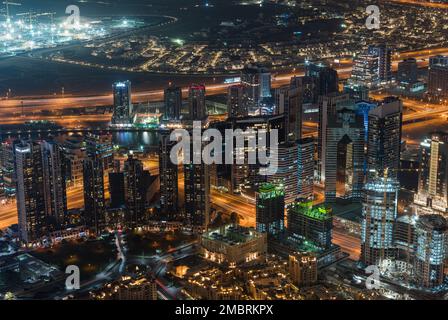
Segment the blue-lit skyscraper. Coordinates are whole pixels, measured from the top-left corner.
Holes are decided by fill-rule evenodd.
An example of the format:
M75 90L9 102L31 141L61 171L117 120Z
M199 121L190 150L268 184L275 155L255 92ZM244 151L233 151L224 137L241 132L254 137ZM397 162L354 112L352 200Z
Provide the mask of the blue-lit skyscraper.
M364 198L362 205L361 242L361 261L366 265L380 265L385 259L389 259L395 256L395 249L393 239L394 226L397 218L397 201L399 186L397 180L385 177L377 177L369 182L365 185Z
M422 287L427 288L432 288L440 286L444 280L444 262L447 257L448 224L446 219L441 215L433 214L435 215L424 215L420 216L416 224L416 246L415 269L417 284Z
M134 114L133 110L131 92L131 81L126 81L124 82L118 82L114 83L113 88L113 111L112 124L117 126L124 125L128 125L132 123Z

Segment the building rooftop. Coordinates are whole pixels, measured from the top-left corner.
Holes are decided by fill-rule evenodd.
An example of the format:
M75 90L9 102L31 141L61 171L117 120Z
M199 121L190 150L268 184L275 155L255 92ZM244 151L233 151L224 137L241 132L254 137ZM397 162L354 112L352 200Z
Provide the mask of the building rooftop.
M219 241L231 246L242 244L252 240L260 237L262 235L253 229L239 226L234 224L230 224L216 229L213 229L203 234L202 238L212 240Z

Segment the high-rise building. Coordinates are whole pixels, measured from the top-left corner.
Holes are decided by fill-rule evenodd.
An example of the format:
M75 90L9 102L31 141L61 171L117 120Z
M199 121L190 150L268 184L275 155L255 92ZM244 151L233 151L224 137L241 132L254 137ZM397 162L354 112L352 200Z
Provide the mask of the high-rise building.
M254 65L249 65L243 69L241 75L241 83L244 89L245 102L250 113L254 113L258 110L259 104L263 99L271 96L271 75L268 70L262 67Z
M318 155L317 168L317 179L321 184L325 184L325 171L322 165L325 157L325 153L323 147L326 142L326 132L329 120L335 118L338 110L341 105L347 104L350 100L349 94L332 93L328 95L319 97L319 102L318 106L319 110L318 133L318 138L317 151Z
M124 209L126 204L125 195L125 186L124 173L119 171L109 172L109 182L110 204L110 209Z
M333 214L331 209L323 206L313 207L312 201L308 201L304 202L297 202L288 208L288 233L295 238L323 249L331 248L332 242Z
M378 61L378 56L372 53L362 53L354 58L352 72L349 82L350 85L356 85L366 87L370 89L378 86L380 82L379 76Z
M67 137L63 144L64 155L66 160L67 175L66 178L69 185L73 186L77 186L82 185L83 181L83 162L86 156L86 153L83 136L79 134L74 134L68 137Z
M133 123L133 118L134 114L132 102L131 97L131 81L126 81L124 82L118 82L113 84L113 110L112 124L117 125L128 125Z
M43 141L39 143L41 148L43 176L43 193L45 201L45 214L50 223L59 230L65 224L65 215L67 211L66 177L66 164L62 147L54 142Z
M199 165L192 162L184 164L185 213L187 222L196 230L201 231L207 229L208 225L210 222L210 173L209 175L210 166L206 164L202 161ZM191 155L190 159L195 159L195 152L202 152L202 150L196 150L192 145L190 148Z
M271 156L273 156L272 165L277 169L276 173L267 176L267 182L283 185L284 190L284 201L286 205L293 203L299 195L299 189L298 191L299 184L298 180L299 176L298 161L299 152L297 143L282 143L277 146L276 150L271 150Z
M204 85L192 85L189 87L188 106L188 114L189 120L203 120L207 117L206 100L206 89Z
M283 186L267 183L261 186L256 194L256 230L259 232L266 232L269 234L275 235L283 232L284 228L285 208L285 192Z
M161 209L166 219L172 219L177 215L178 211L178 166L170 158L172 149L175 145L177 141L170 141L170 136L169 132L165 132L160 135L159 163L160 177L160 199Z
M102 165L104 171L107 172L113 170L114 160L114 151L112 141L112 135L108 134L96 134L90 133L85 136L86 154L88 157L95 158L103 162Z
M4 195L7 197L11 197L15 196L16 188L16 183L14 163L14 147L17 142L12 139L7 139L1 143L0 150L0 170L2 179Z
M305 106L305 104L313 104L317 103L318 96L317 85L317 77L305 76L299 77L295 76L291 78L290 85L291 88L297 88L302 94L302 102Z
M21 241L28 243L38 239L44 235L46 223L45 214L45 205L42 170L42 160L41 151L38 144L31 142L20 142L15 147L16 189L16 196L19 226L19 234Z
M86 158L83 163L84 191L84 220L87 227L91 229L96 233L99 234L104 226L105 222L105 212L106 208L105 203L104 176L104 163L100 157L92 155Z
M314 63L307 61L305 64L305 77L309 77L314 79L314 98L313 103L317 102L318 97L326 95L334 94L339 92L339 82L338 75L337 71L329 67L322 63ZM307 79L306 82L310 82Z
M383 177L379 176L367 183L365 187L365 193L363 203L361 230L361 261L366 265L380 265L383 261L393 258L396 254L393 236L394 229L397 216L398 192L399 186L397 182L394 178L388 178L387 174Z
M228 88L227 104L228 116L230 118L235 118L244 117L248 115L248 111L246 101L245 103L244 86L242 85L233 85Z
M418 192L415 196L414 202L424 211L433 210L444 213L448 212L448 134L441 132L433 133L431 139L427 139L421 143L420 148L419 171L418 188Z
M305 138L297 141L298 146L298 194L300 198L305 199L313 199L314 173L314 151L315 147L313 138Z
M430 58L429 66L428 71L428 94L433 97L439 99L446 98L448 95L448 56L436 56Z
M448 224L446 219L441 215L423 215L418 218L415 231L416 235L415 270L417 284L424 288L431 288L438 287L444 283L444 272L445 262L447 258Z
M329 120L323 140L323 149L322 169L325 175L325 197L327 202L333 202L337 199L346 200L361 200L364 177L364 125L362 116L356 115L355 111L344 108L337 113L336 117Z
M31 142L23 142L16 144L15 148L16 188L17 191L16 196L19 219L19 231L21 240L25 242L31 242L40 238L49 232L61 229L65 221L65 216L67 209L67 203L65 181L65 168L63 159L62 150L58 145L52 142L42 141L35 141Z
M317 281L318 273L317 262L317 258L315 255L308 253L295 253L290 255L289 256L289 272L294 283L300 287L304 287L314 285Z
M164 90L164 100L165 106L163 116L163 120L179 120L181 115L182 103L182 88L174 86L170 86Z
M276 114L284 114L285 124L285 140L293 142L301 138L302 132L302 124L303 112L302 95L301 88L293 86L288 86L277 89L275 93L277 110Z
M392 48L385 44L378 44L376 45L370 45L368 48L368 53L377 57L378 61L378 70L377 72L379 81L382 83L387 83L391 82L392 78Z
M126 209L126 224L133 228L137 227L142 224L145 220L146 191L143 183L144 175L143 162L137 159L130 154L124 164L125 197Z
M389 171L389 177L398 177L398 171L400 167L401 144L402 128L402 101L394 97L388 97L383 100L378 107L370 110L368 118L368 155L367 159L368 169L376 172L381 176L387 167Z
M417 82L418 74L418 69L417 60L414 58L408 58L398 63L397 80L398 83L402 83L411 84Z

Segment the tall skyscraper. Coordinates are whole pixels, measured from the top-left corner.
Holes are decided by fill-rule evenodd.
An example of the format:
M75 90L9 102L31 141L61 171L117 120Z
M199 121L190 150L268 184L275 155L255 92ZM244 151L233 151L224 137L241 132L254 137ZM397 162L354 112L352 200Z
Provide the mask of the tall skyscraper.
M125 195L125 184L124 173L119 171L109 172L109 182L110 204L110 209L124 209L126 204Z
M325 197L327 202L333 202L337 199L346 200L361 200L362 190L364 179L364 126L362 116L356 115L353 110L343 109L337 113L336 118L332 118L328 123L325 136L323 140L324 142L322 147L325 152L323 153L322 166L325 177Z
M83 181L83 162L86 156L86 152L84 144L84 139L82 135L78 134L74 134L68 137L67 137L63 144L64 155L66 162L66 178L68 183L72 186L77 186L82 185Z
M322 249L327 249L331 247L332 243L333 213L331 209L323 206L313 207L312 201L306 201L304 202L297 202L288 208L288 231L291 236L302 241L307 241L307 243Z
M43 193L45 201L45 214L50 223L58 230L65 224L65 214L67 211L66 176L66 165L62 147L54 142L41 141L43 142L39 142L42 157L43 181Z
M38 144L31 142L21 142L15 146L16 189L16 196L19 226L19 232L20 240L27 243L38 239L44 235L46 223L45 214L45 205L42 170L42 160L41 151Z
M302 102L302 94L301 90L302 88L294 86L288 86L277 89L275 94L276 98L277 114L284 114L285 118L285 140L293 142L301 138L302 132L303 105Z
M95 233L99 234L104 226L105 222L105 212L106 208L105 203L104 177L107 165L113 170L113 153L110 136L91 135L86 136L86 153L87 155L83 162L84 199L84 219L87 227L91 228Z
M206 89L204 85L191 85L189 89L188 103L189 119L192 120L203 120L207 117L206 100Z
M131 154L130 154L124 164L125 197L126 209L126 221L127 225L133 228L140 226L145 220L146 191L143 183L144 175L144 170L142 161L138 160Z
M86 154L88 157L95 158L102 162L102 167L105 172L113 170L114 158L114 152L112 142L112 135L108 134L96 134L90 133L85 136Z
M267 177L267 182L282 185L284 190L284 201L286 205L293 203L299 195L299 189L298 191L299 184L298 180L299 176L298 161L299 152L297 143L294 143L285 143L279 144L276 151L272 150L273 159L272 163L277 169L276 173Z
M337 71L329 67L322 63L305 62L305 77L309 77L314 79L314 103L317 102L318 97L326 95L334 94L339 92L339 82L338 75ZM309 83L309 79L304 81Z
M380 81L378 67L378 55L371 53L362 53L354 58L352 72L349 82L350 85L355 85L367 87L368 89L375 88L379 85Z
M14 163L14 147L16 143L13 139L7 139L1 143L0 148L0 172L1 172L4 194L7 197L11 197L15 196L16 188L16 183Z
M436 56L430 58L429 66L428 71L428 94L434 98L438 99L442 99L448 97L448 56Z
M350 100L349 94L332 93L328 95L319 97L319 102L318 106L319 110L318 133L318 138L317 151L318 155L317 170L317 174L318 180L321 184L325 184L325 171L323 166L322 166L325 155L323 147L326 142L326 132L329 120L335 118L338 110L340 106L345 104L349 102Z
M184 175L185 209L186 219L195 230L199 231L207 229L208 225L210 222L210 166L203 162L200 164L194 164L192 160L191 163L184 164ZM192 145L190 148L191 155L190 159L195 159L195 151L202 152L201 150L195 150Z
M120 82L114 83L113 88L113 106L114 110L112 120L112 125L128 125L133 123L134 110L132 104L131 87L131 83L129 80L124 82Z
M246 101L245 103L244 86L242 85L233 85L228 88L227 104L228 116L230 118L235 118L244 117L248 115L248 111Z
M182 88L174 86L170 86L164 90L164 100L165 106L163 116L163 120L179 120L181 115L182 103Z
M411 84L417 82L418 70L417 60L414 58L408 58L398 63L397 80L397 82L402 83Z
M416 246L415 269L417 284L422 287L430 289L431 288L438 287L443 284L445 278L444 273L445 262L447 258L448 224L446 219L441 215L421 215L416 222Z
M262 67L254 65L249 65L243 69L241 75L241 83L244 89L245 102L250 113L254 113L258 110L259 104L263 99L271 96L271 76L268 70Z
M160 177L160 200L162 212L164 213L165 218L169 220L175 217L178 212L178 165L172 162L170 156L172 148L176 145L176 141L170 141L170 132L165 132L160 135L159 163Z
M418 206L416 211L424 211L427 213L434 210L438 212L444 213L448 212L448 134L441 132L433 133L431 139L427 139L421 143L420 148L419 170L418 191L414 200Z
M387 83L391 82L392 78L392 48L385 44L378 44L376 45L372 45L368 47L368 53L377 57L378 61L378 70L377 72L379 81L382 83Z
M35 141L31 142L24 142L18 143L15 147L15 164L17 180L17 191L16 195L19 220L19 231L21 240L25 242L30 242L36 240L52 231L61 230L65 222L65 215L67 211L67 204L65 180L65 167L61 148L56 144L52 142L42 141Z
M256 230L259 232L266 232L269 234L276 235L284 231L285 205L285 194L283 186L267 183L261 186L256 194Z
M397 181L393 178L388 178L386 172L386 176L373 179L366 184L363 204L361 230L361 261L366 265L380 265L383 261L394 257L396 253L394 244L393 235L397 214L398 191L399 187Z
M369 111L368 136L368 169L373 170L381 176L384 170L388 167L389 173L389 177L393 177L398 178L398 170L400 167L401 143L402 129L402 101L394 97L388 97L381 102L379 106Z
M298 194L300 198L305 199L313 199L314 173L314 148L315 150L314 141L312 138L305 138L297 141L298 146Z

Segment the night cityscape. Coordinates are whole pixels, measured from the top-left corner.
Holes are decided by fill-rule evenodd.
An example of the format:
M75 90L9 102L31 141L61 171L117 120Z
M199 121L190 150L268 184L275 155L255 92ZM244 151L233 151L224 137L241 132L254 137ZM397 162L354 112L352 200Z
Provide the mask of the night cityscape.
M384 0L373 2L362 0L111 0L103 1L7 0L0 4L0 267L0 300L152 300L179 301L172 314L210 316L221 310L188 307L188 302L226 300L221 314L250 315L256 312L271 314L273 304L250 305L256 301L375 300L448 300L448 28L448 0Z

